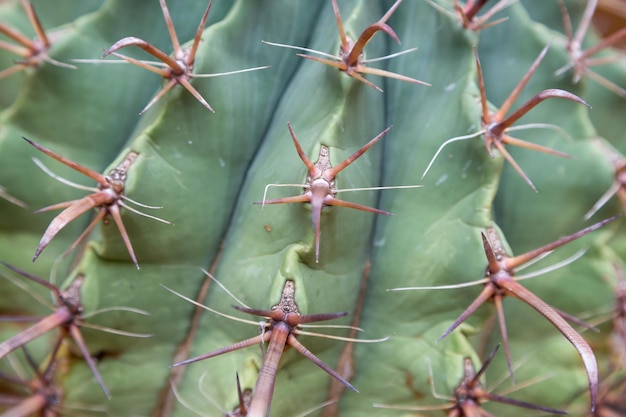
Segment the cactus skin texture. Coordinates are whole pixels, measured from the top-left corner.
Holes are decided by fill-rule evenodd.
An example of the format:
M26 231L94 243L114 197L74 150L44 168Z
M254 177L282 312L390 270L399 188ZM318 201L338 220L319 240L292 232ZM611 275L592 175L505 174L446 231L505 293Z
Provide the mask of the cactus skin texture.
M340 42L331 0L214 0L194 64L194 74L216 73L269 65L270 69L215 78L193 78L191 83L215 110L213 114L177 85L142 115L138 114L163 85L162 77L128 64L72 62L76 59L98 59L113 43L129 35L143 39L169 54L171 44L158 0L33 1L34 7L52 40L51 58L78 66L76 70L43 63L0 80L0 187L28 206L27 210L0 197L0 260L65 288L76 275L84 276L81 292L85 323L153 337L132 338L84 327L82 333L112 398L107 400L75 345L69 340L56 350L50 379L61 401L44 407L61 415L181 417L226 415L240 406L236 377L247 397L255 385L267 346L240 350L174 369L170 365L259 335L260 328L202 310L164 289L163 285L219 312L250 320L224 288L248 306L266 310L278 303L286 280L293 281L300 314L349 313L329 323L359 326L363 333L343 327L299 330L334 336L389 340L360 344L299 334L298 340L360 391L347 390L293 349L285 349L278 366L270 416L293 417L328 400L336 400L310 415L405 417L417 412L372 407L375 403L410 407L442 404L430 391L451 396L463 377L465 357L471 358L477 370L500 339L492 305L484 306L441 342L435 341L481 290L481 286L441 290L388 292L397 287L450 285L483 279L487 265L480 233L490 226L499 229L507 254L523 253L625 210L615 196L587 222L583 217L614 181L614 159L626 154L624 100L585 78L573 85L570 73L554 75L568 60L558 2L521 0L493 16L508 20L478 32L465 29L456 18L421 0L404 0L386 22L403 44L399 45L383 33L375 35L364 49L367 60L418 46L419 50L369 65L432 84L428 87L366 74L382 93L333 68L295 56L297 51L264 44L262 40L338 54ZM575 262L523 283L547 304L595 324L599 332L583 331L598 360L601 387L617 387L626 372L624 334L614 329L613 309L626 255L623 220L618 220L568 245L526 270L540 269L587 249ZM512 298L503 302L516 384L539 381L513 393L508 379L495 390L501 395L583 416L590 415L588 381L578 353L567 340L538 314ZM58 233L34 264L31 257L54 214L31 212L58 202L79 199L85 194L46 175L31 159L39 158L57 175L93 188L83 176L39 153L20 138L26 137L94 171L108 173L131 151L138 154L127 175L124 194L140 203L162 207L157 214L171 225L120 210L140 268L136 269L113 222L102 222L68 257L60 257L96 215L79 217ZM515 136L574 156L560 159L524 148L507 148L540 192L535 193L497 151L492 160L481 136L447 145L423 181L422 172L444 140L481 130L481 109L473 47L477 45L489 101L497 109L548 42L551 47L513 108L545 89L562 89L582 97L593 109L565 100L547 100L517 124L544 123L561 128L515 130ZM318 263L309 203L260 206L266 184L305 184L307 171L294 149L287 123L292 125L305 154L315 162L322 144L329 148L331 166L337 165L390 125L388 135L336 177L335 189L424 184L424 188L356 191L338 198L395 214L389 217L330 205L322 209ZM4 267L0 276L0 342L30 326L14 317L48 315L49 293ZM34 379L29 357L43 373L58 335L52 331L0 360L0 372L24 380ZM384 15L394 1L338 0L345 33L353 38ZM180 42L191 41L208 2L203 0L168 1ZM0 1L0 21L34 37L19 0ZM486 388L508 374L505 355L497 355L480 381ZM626 85L625 58L596 70L622 87ZM495 416L527 416L537 412L491 402L483 407ZM271 187L267 199L299 195L303 188ZM565 2L576 26L585 2ZM0 378L0 393L20 393L18 384ZM0 49L0 70L12 66L16 56ZM123 51L136 59L151 59L142 50ZM454 1L434 0L442 8L454 13ZM223 288L200 269L210 269ZM591 30L584 42L598 42ZM133 314L130 309L146 311L150 316ZM429 415L443 415L441 411L419 411Z

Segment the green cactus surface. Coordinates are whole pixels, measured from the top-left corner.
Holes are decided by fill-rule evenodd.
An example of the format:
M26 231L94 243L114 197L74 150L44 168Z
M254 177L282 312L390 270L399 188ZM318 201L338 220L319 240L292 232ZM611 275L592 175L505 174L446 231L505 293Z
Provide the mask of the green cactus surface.
M408 417L422 415L476 416L470 407L483 407L492 415L517 417L546 413L480 397L486 404L455 406L454 394L464 377L464 358L470 358L476 372L503 338L498 319L500 294L508 339L476 382L486 391L578 416L592 416L590 393L597 388L597 417L622 416L626 394L626 243L621 215L626 204L625 98L585 76L575 84L571 70L555 75L570 60L559 1L489 1L478 15L510 2L488 22L506 18L494 26L464 28L461 17L465 4L450 0L336 0L345 35L355 40L368 25L376 29L357 66L343 70L298 56L340 56L341 39L332 0L213 0L188 80L215 112L211 112L179 82L140 115L141 111L168 81L159 75L122 60L116 53L153 63L155 58L132 44L101 58L119 39L138 37L169 55L175 49L162 12L163 0L31 0L51 45L42 62L0 79L0 399L0 417L57 416L159 417L236 416ZM550 306L590 324L570 323L594 351L600 385L591 384L582 357L570 340L509 286L501 289L444 338L440 338L480 293L487 279L472 286L462 284L496 276L480 233L499 236L502 248L510 257L530 251L612 216L618 218L519 271L517 277L548 269L535 278L516 281ZM289 329L302 345L360 391L355 393L289 345L280 356L272 398L264 398L257 379L266 373L284 322L272 328L263 319L232 307L269 311L280 302L287 281L295 285L293 300L301 316L345 312L342 317ZM547 44L548 51L504 118L542 91L556 89L577 95L543 101L505 131L512 136L568 155L564 157L487 139L493 126L483 113L476 57L480 59L489 113L499 110ZM27 16L27 0L0 0L0 71L28 61L2 45L16 42L1 28L10 27L33 39L36 34ZM29 273L65 290L78 281L81 311L60 325L52 325L9 352L8 345L40 318L52 322L64 308L49 287L22 276ZM183 51L191 47L208 0L167 1L167 8ZM333 177L322 197L310 167L327 148L333 168L389 127L384 137ZM61 214L72 218L31 263L43 235L60 210L34 211L74 199L88 205L83 215ZM617 58L596 72L626 89L625 52L609 48L598 54ZM100 203L84 196L112 191L112 173L132 153L136 153L114 202ZM101 184L34 148L24 138L108 178ZM256 336L268 340L185 365L170 366ZM96 215L120 208L123 230L109 214L68 252ZM585 9L586 0L565 1L575 30ZM74 335L78 328L98 373L94 375ZM611 186L617 191L594 215L586 215ZM584 38L585 48L600 42L592 26ZM123 236L127 235L140 268L133 263ZM391 216L340 205L363 205ZM389 70L391 77L380 77L370 68ZM305 193L311 202L288 202ZM245 399L242 412L237 383ZM514 369L509 376L507 349ZM316 205L325 204L316 221Z

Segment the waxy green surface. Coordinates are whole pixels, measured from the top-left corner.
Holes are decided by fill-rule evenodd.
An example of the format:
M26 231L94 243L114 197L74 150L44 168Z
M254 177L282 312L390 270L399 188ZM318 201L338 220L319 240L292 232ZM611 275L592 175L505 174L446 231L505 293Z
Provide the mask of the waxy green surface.
M513 108L545 88L561 88L582 96L594 109L563 100L547 100L518 123L551 123L567 131L572 140L553 130L515 131L515 136L572 154L572 160L508 147L540 192L535 194L502 157L490 158L480 137L447 145L423 180L421 175L443 141L482 129L473 46L477 45L490 102L497 108L561 25L556 4L520 3L503 11L509 21L478 34L465 31L456 20L421 1L405 1L388 21L403 45L380 32L366 48L367 59L418 46L417 51L372 65L431 83L431 87L366 76L385 91L380 93L330 67L294 56L298 51L261 44L261 39L338 54L339 38L330 2L214 0L193 72L214 73L270 65L269 69L222 77L193 79L192 83L217 112L213 115L178 85L141 117L137 114L163 84L157 75L126 64L81 63L76 71L47 65L12 77L19 88L0 89L0 185L29 205L28 211L0 200L0 259L47 279L55 261L90 221L85 215L65 228L33 265L29 261L53 213L33 215L31 210L86 195L46 176L30 159L35 156L64 178L92 186L92 182L35 151L19 137L25 136L98 172L109 172L131 151L140 154L128 173L125 195L141 203L164 208L140 210L172 222L169 226L124 210L123 219L142 269L135 270L114 223L97 227L87 243L54 269L57 283L85 273L82 292L86 313L117 306L146 310L149 317L118 310L94 316L86 321L120 330L153 335L142 339L85 330L84 335L113 398L107 401L81 358L73 357L57 378L64 391L63 405L103 406L109 416L216 416L237 407L235 375L238 371L244 390L253 388L262 360L262 348L251 347L184 367L176 400L168 390L169 364L258 335L260 328L204 312L186 354L174 357L190 330L193 305L161 288L161 284L194 299L207 278L199 268L213 268L216 278L248 307L268 310L278 302L285 279L296 282L296 301L302 314L346 311L350 315L327 324L359 325L358 339L391 337L388 341L351 346L352 382L361 392L344 391L337 403L313 415L363 416L409 416L411 412L371 408L374 403L414 406L446 403L430 397L429 368L438 394L451 395L461 377L463 357L471 355L477 368L501 337L496 327L489 336L488 321L495 311L491 305L482 306L462 327L437 344L436 340L480 291L480 287L451 290L386 291L398 287L447 285L482 279L486 264L480 233L485 227L498 226L515 255L573 232L621 210L614 201L587 223L582 216L612 182L612 168L595 140L600 135L615 144L615 130L593 127L618 112L602 91L552 75L568 58L556 42ZM577 351L548 323L521 300L504 300L513 362L526 360L515 373L517 381L554 376L513 396L581 416L588 404L587 380ZM132 3L112 0L63 18L62 7L41 9L45 26L69 23L50 53L55 59L96 58L122 36L137 36L170 53L171 46L157 0ZM624 255L615 224L564 248L532 268L538 269L588 247L587 253L572 265L523 283L548 303L577 316L613 305L614 265ZM316 263L309 204L258 205L267 184L304 184L307 172L294 147L286 124L290 122L306 154L315 163L321 145L329 146L331 163L336 165L390 125L394 127L381 141L337 176L337 189L424 184L424 188L337 193L337 198L390 211L393 217L328 206L322 210L320 256ZM328 399L331 377L290 348L281 358L270 416L294 416ZM339 1L346 33L353 38L383 15L392 2ZM169 7L181 42L190 43L206 3L170 1ZM41 314L48 311L9 281L2 281L0 311ZM336 369L347 342L303 336L298 339L330 366ZM232 310L235 301L213 282L203 303L220 312L258 322L263 319ZM611 356L608 341L611 326L603 325L599 334L585 333L598 357L603 376ZM485 379L493 382L506 373L504 354L500 351ZM489 403L486 408L497 415L524 416L533 412ZM301 194L302 187L271 187L267 199ZM0 18L20 16L20 5L2 5ZM318 332L347 337L347 329L309 329ZM525 7L533 7L532 15L553 16L538 23L528 17ZM31 347L42 358L49 338ZM130 48L122 52L145 60L147 54ZM3 338L16 334L15 325L3 326ZM450 11L452 2L436 1ZM495 391L510 388L507 380ZM172 407L162 405L169 394Z

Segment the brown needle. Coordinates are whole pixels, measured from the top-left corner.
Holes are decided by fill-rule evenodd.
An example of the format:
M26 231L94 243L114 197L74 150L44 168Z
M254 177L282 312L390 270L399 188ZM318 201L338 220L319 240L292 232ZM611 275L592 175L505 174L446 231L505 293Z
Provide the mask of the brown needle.
M188 91L205 107L214 113L213 109L200 93L192 85L190 81L192 77L213 77L234 74L268 68L268 66L259 67L213 74L194 74L193 69L195 59L212 3L210 0L208 5L202 17L190 48L182 49L168 9L165 0L159 0L171 40L173 48L173 57L167 54L146 41L136 37L126 37L116 42L103 54L102 58L113 55L125 61L160 75L168 81L165 85L143 109L140 113L141 115L177 84L181 85ZM129 46L135 46L142 49L160 61L155 63L143 61L120 54L116 51ZM79 60L85 62L94 62L91 60Z
M489 110L489 105L486 95L485 84L482 69L476 48L473 48L477 67L482 113L481 121L482 125L482 130L474 134L449 139L439 148L425 170L422 178L429 171L436 158L444 147L451 142L473 138L481 134L484 136L485 146L491 158L495 158L494 147L498 150L532 189L537 193L537 188L505 148L505 144L517 146L562 157L572 158L568 154L526 141L512 137L508 132L512 125L520 119L541 102L551 98L562 98L591 107L581 98L564 90L556 89L547 89L537 94L508 116L505 117L536 70L547 52L549 44L541 52L529 69L498 110L493 112ZM542 128L549 125L541 125Z
M36 39L30 39L15 29L5 24L0 24L0 33L6 36L16 43L12 43L0 40L0 48L16 54L22 58L13 66L0 72L0 79L11 75L29 67L36 67L45 61L57 66L73 69L77 69L75 66L59 62L49 57L48 52L51 45L49 38L43 28L40 21L35 12L33 5L28 0L21 0L22 5L36 34Z
M368 62L391 58L415 50L415 48L388 56L369 60L364 59L364 48L377 32L381 31L387 34L400 44L399 39L394 31L386 22L403 1L397 0L381 19L367 27L361 34L356 42L346 34L336 0L331 0L336 20L341 42L340 52L338 56L310 49L263 41L265 43L270 45L301 50L327 57L322 58L304 54L297 54L298 56L334 67L363 83L381 92L384 91L362 75L369 74L396 79L407 82L429 86L431 84L389 71L366 66Z
M550 89L539 92L506 118L505 116L540 64L548 49L549 45L544 48L522 79L497 111L491 112L488 107L482 70L476 48L474 48L475 57L478 70L478 79L481 96L482 114L482 122L484 130L485 146L493 159L493 147L497 148L532 189L537 192L536 187L504 147L504 143L555 155L565 157L572 157L568 154L512 137L507 133L507 129L544 100L552 98L561 98L573 101L591 107L581 98L564 90L556 89Z
M490 22L488 21L496 14L518 0L501 0L492 6L487 12L480 16L477 16L480 11L486 4L489 0L468 0L462 6L458 0L453 0L454 13L448 10L431 0L425 0L438 10L451 17L458 19L462 26L468 30L479 31L491 27L508 20L508 17L500 18Z
M439 337L438 342L449 334L464 321L486 301L491 299L495 302L506 354L509 371L512 377L512 368L510 351L502 303L503 298L508 295L515 297L529 305L542 315L560 331L577 350L581 356L588 376L591 401L591 410L595 409L598 380L598 371L595 356L589 345L565 320L559 312L517 282L514 270L540 256L598 229L616 218L612 217L524 254L512 257L505 253L503 247L496 230L491 228L487 230L488 238L482 233L483 245L488 262L487 277L488 281L480 294L449 328Z
M138 156L136 152L130 152L124 160L107 175L103 175L64 157L26 138L22 138L31 145L40 151L71 168L89 177L98 183L98 188L93 188L76 185L55 175L35 158L35 162L49 175L70 186L94 192L80 199L59 203L39 209L34 213L39 213L59 209L65 209L53 219L44 233L36 250L33 260L34 262L50 242L66 225L81 215L94 208L99 208L98 214L65 253L66 254L73 250L81 240L85 238L96 225L109 214L113 218L131 258L138 270L139 266L134 251L121 217L121 207L125 208L137 214L168 224L171 224L164 220L141 212L124 203L124 199L144 208L158 208L137 203L123 195L128 170Z
M378 214L392 215L391 213L359 204L337 199L335 196L338 191L335 187L335 179L336 175L360 157L390 130L391 126L386 129L346 159L333 168L330 163L329 148L321 144L318 161L314 163L308 158L297 139L290 122L287 124L298 155L308 169L308 174L304 187L305 191L302 195L255 202L254 204L261 204L310 203L312 208L312 222L315 235L315 257L317 263L319 258L321 210L325 206L340 206Z
M4 411L2 417L25 417L35 414L45 416L57 416L57 411L55 408L61 401L62 394L61 390L54 385L54 374L57 368L56 356L61 345L62 338L58 338L49 355L50 359L42 373L39 368L24 346L23 351L26 359L35 374L33 380L27 381L4 374L0 374L0 378L14 385L23 387L28 392L26 398L20 396L14 400L22 399L16 405ZM4 395L4 400L10 399L13 400L10 395Z
M253 398L248 411L248 417L266 417L269 412L274 389L276 375L280 358L286 346L289 345L301 354L352 390L358 392L351 384L335 371L319 359L295 338L300 333L299 326L308 323L333 319L346 316L345 312L321 314L301 315L295 302L295 285L293 281L287 280L284 286L280 302L270 310L261 310L235 306L233 307L238 310L250 314L267 318L264 331L259 335L234 344L172 365L179 366L188 364L213 357L247 347L263 343L269 343L253 393Z
M26 278L51 290L57 300L57 307L55 311L38 322L14 336L0 343L0 360L9 353L47 332L57 328L62 330L61 339L68 335L72 337L77 345L96 380L107 397L110 398L110 394L83 339L80 329L82 324L81 317L84 308L81 302L80 290L84 280L84 275L78 275L71 283L67 290L61 291L57 287L46 281L8 264L2 262L5 266Z
M500 345L497 345L490 355L477 372L470 358L466 356L463 361L464 376L454 392L454 396L447 398L450 404L440 405L407 407L381 404L373 404L377 408L383 408L412 411L443 410L448 410L448 417L494 417L482 408L482 403L489 401L493 401L533 410L543 411L549 413L562 415L567 414L565 411L537 405L523 401L517 400L490 392L484 389L479 380L492 361ZM439 398L446 398L437 395L434 391L434 385L432 385L433 394ZM431 384L433 383L431 369Z
M623 54L596 58L591 58L596 54L610 47L615 45L626 38L626 27L619 30L598 42L595 46L590 47L584 50L582 46L584 37L589 27L599 0L588 0L577 30L573 33L571 20L566 7L562 0L558 0L563 20L564 28L567 39L567 45L566 49L570 57L570 62L559 69L555 73L558 77L571 69L573 70L573 83L577 84L585 75L597 82L610 91L622 97L626 98L626 89L618 85L590 69L590 67L602 65L611 63L623 58Z
M485 284L483 290L471 304L437 340L442 340L479 308L485 301L491 301L495 303L510 374L513 379L513 370L502 303L505 296L512 296L526 303L546 318L551 324L557 328L576 349L582 358L588 377L591 402L591 410L595 409L598 381L598 370L595 356L589 345L564 319L571 320L581 325L589 326L549 305L520 284L519 280L537 275L546 270L539 271L526 277L516 277L515 272L544 255L570 242L598 229L617 218L617 216L607 219L524 254L512 257L507 254L495 228L487 228L487 236L482 234L483 246L488 262L485 278L471 283L434 287L418 287L396 288L390 291L429 289L448 289L465 287L481 283ZM545 269L555 270L555 266ZM567 263L561 262L559 268ZM580 256L575 256L569 263Z

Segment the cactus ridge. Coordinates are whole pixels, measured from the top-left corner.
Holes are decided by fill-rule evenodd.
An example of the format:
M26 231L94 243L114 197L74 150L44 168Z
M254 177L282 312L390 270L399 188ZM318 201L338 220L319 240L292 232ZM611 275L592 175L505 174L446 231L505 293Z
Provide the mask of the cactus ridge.
M626 255L622 221L623 203L623 87L626 83L623 53L613 49L625 30L600 41L592 30L591 15L604 6L600 1L525 2L361 0L169 1L102 0L88 6L77 0L11 0L0 4L0 82L0 257L5 264L0 282L0 376L0 394L9 393L10 405L0 404L2 416L73 415L72 404L114 417L261 416L402 416L438 408L452 416L503 415L517 417L539 412L584 416L608 414L623 391L624 359L620 280ZM531 382L512 397L487 391L487 381L513 372L512 358L529 355L515 378ZM526 302L552 324L529 316L524 303L502 303L507 294ZM431 406L436 384L438 392L456 393L445 405ZM334 319L321 338L309 322ZM51 298L55 300L52 314L32 299ZM539 260L565 243L548 268ZM611 321L588 316L612 308ZM37 158L40 151L56 160L50 168ZM37 276L64 277L57 287ZM506 353L501 361L494 355L501 338ZM287 194L282 187L300 187L302 195ZM472 303L477 291L468 287L479 282L485 288ZM479 371L472 365L493 350ZM80 185L83 174L96 182L95 186ZM344 200L336 195L367 186ZM590 226L586 221L594 215L607 219ZM33 381L15 370L30 367ZM24 207L44 207L36 217ZM580 336L577 325L596 330ZM85 64L69 72L65 63ZM245 318L249 314L263 317L260 323ZM402 190L424 186L418 194ZM174 299L164 288L190 302ZM498 318L500 333L490 331ZM212 360L181 367L209 356ZM255 203L274 205L262 211ZM494 308L477 307L494 300ZM118 227L106 227L110 216Z

